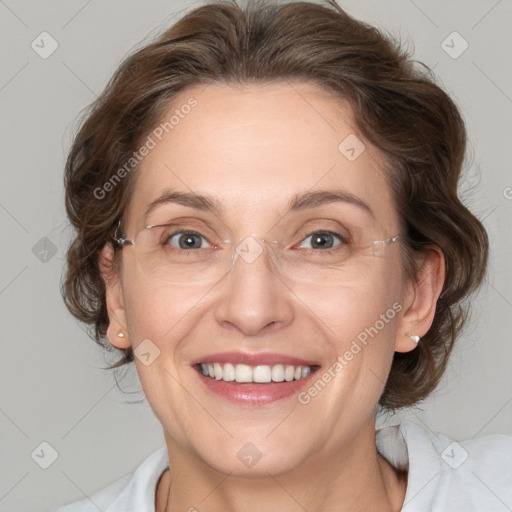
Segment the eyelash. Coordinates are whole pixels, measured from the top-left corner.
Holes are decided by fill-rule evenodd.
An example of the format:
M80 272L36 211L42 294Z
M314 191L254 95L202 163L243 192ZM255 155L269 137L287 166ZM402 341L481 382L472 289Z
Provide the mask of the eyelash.
M305 249L305 250L317 252L318 253L329 254L336 251L340 249L340 245L341 246L347 243L347 239L342 235L338 233L332 231L326 230L314 230L305 235L301 243L305 240L313 235L327 235L332 236L338 239L340 243L337 245L328 249L321 249L309 248ZM177 248L168 244L168 243L174 236L187 234L199 236L205 240L210 244L211 243L205 236L198 232L193 230L177 230L170 234L163 240L162 245L169 245L172 249L170 250L181 251L179 250L188 251L185 249Z

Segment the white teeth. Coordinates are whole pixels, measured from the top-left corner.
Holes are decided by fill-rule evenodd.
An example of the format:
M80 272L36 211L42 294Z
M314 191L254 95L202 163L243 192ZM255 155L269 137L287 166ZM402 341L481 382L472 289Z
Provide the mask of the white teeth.
M286 366L284 377L286 381L292 381L294 378L294 370L295 370L294 366Z
M239 383L266 383L299 380L308 376L313 369L309 366L298 366L278 364L273 366L267 365L260 365L253 367L243 364L234 365L230 363L205 363L201 364L201 372L204 376L208 376L217 380L223 380L227 382L235 381Z
M253 381L259 383L267 383L271 381L272 380L271 375L271 367L266 365L259 365L261 366L256 366L253 370Z
M249 382L253 382L252 373L252 369L250 366L242 364L237 364L235 368L235 380L240 383Z
M275 382L280 382L284 381L284 370L283 365L279 364L272 367L271 376L272 374L272 380Z
M219 363L214 363L213 368L214 366L214 375L216 380L221 380L223 375L223 369Z
M224 366L223 371L223 377L222 377L224 381L234 381L235 379L235 370L234 366L230 363L226 363Z

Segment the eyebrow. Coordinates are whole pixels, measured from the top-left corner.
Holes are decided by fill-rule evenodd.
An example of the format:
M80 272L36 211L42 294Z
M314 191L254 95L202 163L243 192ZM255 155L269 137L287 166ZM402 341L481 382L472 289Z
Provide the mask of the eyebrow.
M321 206L327 204L337 202L341 202L353 205L364 211L375 219L375 215L370 206L357 196L347 191L340 189L334 190L311 191L295 194L289 202L286 208L285 215L296 211L300 211ZM160 205L172 203L203 211L211 212L219 216L222 214L223 208L221 204L218 200L211 196L179 191L172 191L170 190L165 192L149 204L144 214L144 219Z

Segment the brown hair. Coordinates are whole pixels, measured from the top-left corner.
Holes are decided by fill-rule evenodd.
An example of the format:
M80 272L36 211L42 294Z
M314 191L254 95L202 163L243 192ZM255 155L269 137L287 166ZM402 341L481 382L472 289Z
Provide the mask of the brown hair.
M100 273L98 259L129 199L133 173L116 183L104 198L98 198L98 192L133 155L143 137L157 125L172 99L186 87L208 82L220 82L229 84L262 83L287 80L307 80L348 101L353 109L355 122L362 135L382 151L389 163L386 171L405 231L401 246L405 273L410 280L418 278L414 255L425 251L432 245L439 247L445 256L446 278L431 328L414 351L395 354L390 374L379 404L390 410L414 404L426 397L437 385L444 371L455 340L467 319L468 309L466 298L480 285L485 274L488 255L488 237L482 225L459 200L457 188L465 156L466 134L463 120L455 104L426 71L415 63L399 43L372 27L350 17L332 0L326 0L326 6L302 1L277 5L253 0L243 9L233 1L211 3L192 10L155 40L126 58L99 97L86 112L67 159L65 171L66 209L77 234L67 253L67 270L62 288L63 297L70 312L82 321L93 326L95 341L108 350L113 350L105 337L108 324L104 282ZM122 359L108 368L118 368L134 359L130 347Z

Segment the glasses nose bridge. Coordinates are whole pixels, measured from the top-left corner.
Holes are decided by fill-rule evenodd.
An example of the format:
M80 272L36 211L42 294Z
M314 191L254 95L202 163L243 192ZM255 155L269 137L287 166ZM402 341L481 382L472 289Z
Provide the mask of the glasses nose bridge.
M232 244L230 252L230 260L231 270L233 269L238 259L242 259L244 263L249 264L253 263L263 256L264 258L267 251L271 260L275 264L277 264L281 258L281 245L279 241L261 237L254 233L247 236L235 244Z

